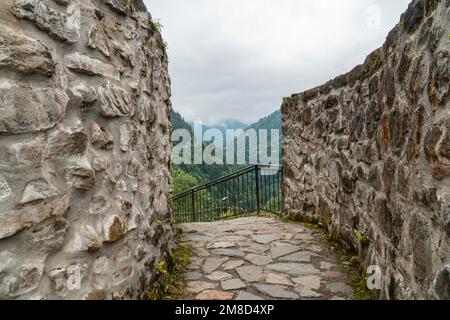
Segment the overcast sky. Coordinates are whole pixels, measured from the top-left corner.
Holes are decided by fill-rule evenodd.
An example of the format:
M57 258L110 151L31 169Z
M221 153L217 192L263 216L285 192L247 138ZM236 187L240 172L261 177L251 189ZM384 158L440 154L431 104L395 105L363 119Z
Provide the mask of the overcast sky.
M398 23L400 15L407 7L410 0L177 0L145 0L154 19L159 19L164 27L162 31L169 48L169 71L172 79L173 107L189 121L201 120L210 124L229 119L237 119L250 124L280 108L282 97L317 86L351 69L362 62L369 53L382 45L389 31Z

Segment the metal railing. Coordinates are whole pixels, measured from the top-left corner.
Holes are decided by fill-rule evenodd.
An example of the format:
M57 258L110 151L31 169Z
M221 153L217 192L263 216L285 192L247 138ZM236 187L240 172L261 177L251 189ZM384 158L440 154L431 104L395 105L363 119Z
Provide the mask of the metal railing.
M203 222L212 221L253 212L258 213L262 211L274 213L281 212L282 200L281 188L282 174L282 166L272 166L254 165L231 174L212 181L177 195L173 199L175 223L198 222Z

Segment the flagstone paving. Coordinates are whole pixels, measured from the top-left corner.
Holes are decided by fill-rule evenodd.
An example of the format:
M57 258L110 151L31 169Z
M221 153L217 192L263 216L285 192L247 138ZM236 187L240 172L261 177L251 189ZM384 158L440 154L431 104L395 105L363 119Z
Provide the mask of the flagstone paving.
M340 264L332 251L320 241L320 237L301 225L285 223L272 218L262 217L247 217L230 220L207 223L193 223L180 225L185 235L185 240L192 248L193 254L187 277L188 282L183 299L212 300L239 300L290 299L303 300L320 299L338 300L351 299L354 291L345 282L345 276L341 271Z

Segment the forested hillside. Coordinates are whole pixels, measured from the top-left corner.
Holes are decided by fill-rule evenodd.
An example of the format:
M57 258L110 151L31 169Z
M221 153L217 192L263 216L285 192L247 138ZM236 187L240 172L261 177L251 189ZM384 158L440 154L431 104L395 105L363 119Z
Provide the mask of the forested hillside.
M248 129L253 129L257 130L266 129L268 132L268 145L269 153L271 153L271 146L270 141L272 141L271 131L272 129L279 130L279 163L282 164L282 147L284 139L282 134L281 121L281 112L282 111L278 110L267 116L261 119L247 128Z
M183 164L179 165L173 165L172 171L174 188L174 195L180 192L223 176L238 170L247 165L208 165L204 164L200 165L188 164ZM279 129L281 134L281 113L279 110L266 117L261 119L257 122L244 129L252 128L257 130L262 129L268 129L269 137L271 139L270 130L273 129ZM194 132L192 127L177 111L172 111L172 122L173 130L180 129L185 129L190 132L192 139L192 146L200 141L194 141ZM226 121L230 125L229 129L241 129L243 124L238 121ZM225 132L226 128L221 126L216 127L223 132ZM211 128L208 126L204 126L204 130ZM204 146L208 145L208 142L202 142ZM248 148L245 153L248 155ZM280 135L280 139L282 142L282 138ZM224 149L224 154L227 152Z
M174 193L196 186L196 185L210 181L232 172L236 170L239 167L232 165L209 165L203 164L199 165L191 164L183 164L179 165L173 165ZM194 148L194 143L199 143L198 141L194 141L194 133L192 128L177 111L172 111L172 122L173 130L180 129L185 129L190 132L192 139L191 143ZM208 145L208 142L203 142L204 146Z
M261 119L257 122L249 126L248 128L261 129L277 129L281 130L281 112L282 111L278 110L268 116Z

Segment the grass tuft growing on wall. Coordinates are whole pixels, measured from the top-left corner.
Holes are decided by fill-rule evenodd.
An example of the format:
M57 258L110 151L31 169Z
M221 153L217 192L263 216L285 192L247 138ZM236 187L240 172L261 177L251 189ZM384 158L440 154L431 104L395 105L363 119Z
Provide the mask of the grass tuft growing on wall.
M147 299L152 300L173 300L182 296L186 281L185 274L190 261L190 246L182 244L182 235L181 230L177 230L177 247L172 252L167 260L153 265L153 267L158 276L158 280L154 283L153 288L147 295Z

